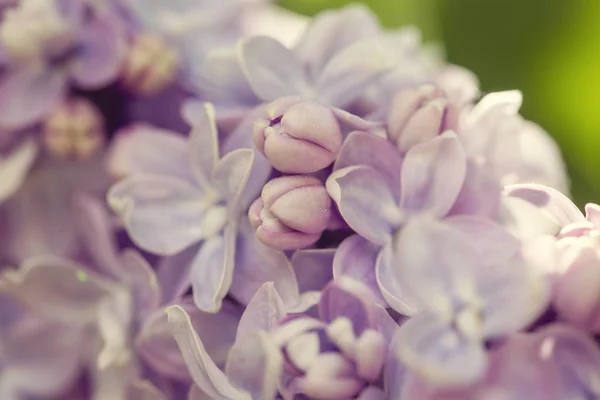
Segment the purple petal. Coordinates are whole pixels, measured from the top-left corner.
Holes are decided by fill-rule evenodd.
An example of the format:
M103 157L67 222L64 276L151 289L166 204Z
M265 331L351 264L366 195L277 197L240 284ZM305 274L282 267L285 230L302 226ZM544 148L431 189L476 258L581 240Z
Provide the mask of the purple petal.
M334 165L334 170L338 170L345 167L358 166L362 165L371 167L382 174L385 178L394 195L394 198L399 199L400 191L400 174L402 162L402 157L395 147L388 140L366 132L355 131L349 134L342 146Z
M345 168L332 173L328 179L326 185L328 193L337 204L340 212L345 221L360 235L375 243L382 245L388 242L394 229L402 221L402 216L398 210L394 196L383 175L370 167L358 166Z
M18 271L6 271L0 284L1 290L6 293L10 293L28 307L51 320L75 324L87 324L96 318L98 306L106 297L110 295L114 287L111 283L75 264L69 261L51 257L40 258L27 260Z
M244 41L241 46L242 67L250 85L259 98L265 101L273 101L280 97L295 95L306 94L308 89L302 63L293 52L272 38L261 36L255 36Z
M280 376L283 371L283 358L280 351L267 333L262 331L256 331L236 342L232 348L229 355L226 368L226 375L233 384L249 393L252 399L263 400L270 400L276 397L277 389L280 380Z
M181 252L171 256L162 257L157 266L157 276L161 285L163 297L163 303L167 303L180 298L188 291L191 283L191 266L193 261L199 250L200 245L195 245L187 248Z
M203 193L198 189L185 181L172 177L156 175L137 175L117 183L111 188L107 196L108 202L112 209L123 218L125 227L132 240L141 247L149 251L164 255L173 255L202 239L204 234L201 223L209 205L202 202Z
M189 380L190 374L177 344L173 338L164 309L160 309L150 316L144 323L135 339L136 349L139 355L154 368L162 374L178 380ZM236 331L241 311L231 303L225 302L222 309L216 314L206 313L198 309L188 297L178 304L189 314L192 325L201 339L208 355L218 368L225 365L228 353L235 340ZM219 326L218 330L214 330L214 326Z
M397 260L391 245L383 247L379 253L376 262L375 271L377 283L381 293L387 304L392 308L398 312L405 315L413 315L420 311L422 305L413 288L406 282L397 279L398 274L397 270L400 266L400 260Z
M107 85L117 78L121 68L123 52L123 44L118 32L116 24L111 21L106 17L96 17L86 25L81 34L82 55L80 56L72 67L71 74L77 85L85 89L98 89Z
M433 384L444 385L467 385L475 382L485 375L487 368L487 357L483 344L471 341L460 336L451 327L430 314L423 313L411 318L401 326L394 341L394 350L399 359L410 369Z
M470 160L467 164L466 176L464 183L454 205L449 214L464 214L488 216L492 217L496 215L500 206L502 191L502 185L498 178L492 174L488 169L482 168Z
M232 386L229 380L222 371L218 369L206 351L203 344L194 329L191 322L190 316L186 313L184 309L178 306L172 306L166 310L168 317L168 322L172 333L175 338L195 384L199 386L204 392L213 398L222 398L234 400L249 400L249 397Z
M215 236L205 241L201 247L191 267L191 282L193 290L195 304L202 310L208 312L215 312L219 310L223 299L230 288L233 278L233 274L237 229L236 222L226 225L223 235Z
M310 76L315 77L325 66L330 59L342 50L357 41L378 35L380 30L377 18L367 7L357 4L352 4L338 11L321 12L313 19L293 51L307 66Z
M555 189L541 185L531 184L519 184L515 185L509 185L505 187L505 193L510 196L519 198L529 202L542 210L556 220L558 224L562 227L574 222L584 221L584 217L580 210L573 203L570 199Z
M37 122L49 113L54 106L66 95L67 85L67 78L63 71L50 71L40 70L37 65L4 73L0 81L0 92L2 96L0 100L0 128L10 130L17 130Z
M438 216L442 216L449 212L455 202L462 187L466 173L466 157L459 141L453 133L448 132L428 142L416 145L406 154L402 168L401 185L401 198L400 205L402 209L418 211L426 211Z
M127 394L129 398L133 399L146 400L167 400L167 397L157 388L149 381L145 380L138 380L133 382L130 386Z
M344 240L337 248L333 262L333 274L336 280L343 276L347 276L359 281L368 286L375 296L377 304L386 305L386 301L380 291L375 272L375 268L378 255L380 251L380 247L370 242L358 235L353 235Z
M246 185L251 174L252 168L254 161L254 150L248 149L239 149L226 154L218 163L214 171L213 180L222 194L228 201L233 214L236 215L239 210Z
M210 187L211 178L219 160L219 139L217 129L215 122L215 110L213 105L209 103L204 103L202 107L189 112L187 117L192 128L190 135L189 143L190 163L196 180L204 187Z
M526 241L535 239L542 235L555 235L559 233L561 227L554 218L544 211L526 200L519 197L505 196L502 200L500 211L498 217L499 222L518 238Z
M81 239L95 266L99 267L101 271L116 279L120 278L123 272L118 260L118 253L116 240L108 212L103 204L100 200L88 195L80 194L75 200L76 215Z
M359 338L366 329L373 328L376 318L376 310L374 300L374 296L368 288L359 281L346 277L343 277L330 283L322 292L321 299L319 305L319 316L325 322L329 323L340 317L347 317L352 323L355 336Z
M239 301L244 304L248 304L259 289L265 282L273 282L277 292L281 294L283 303L288 307L294 307L300 302L298 283L291 264L284 252L273 249L262 244L257 238L254 231L245 217L240 223L240 232L237 239L236 252L235 272L231 289L231 294Z
M360 400L384 400L388 399L388 398L384 392L380 389L376 387L370 386L361 392L357 399Z
M298 286L301 294L308 291L320 291L333 277L333 272L332 268L334 259L335 249L309 249L307 250L298 250L291 256L291 262L297 278Z
M345 48L328 62L319 75L315 84L318 94L318 99L322 102L337 107L345 107L364 91L366 87L395 66L395 61L386 47L380 39L374 38L357 42Z
M35 142L31 140L26 140L16 149L6 156L0 156L0 203L14 194L20 187L23 183L38 153L38 148Z
M131 289L133 297L134 305L138 318L143 319L159 307L161 300L161 288L154 271L148 262L136 251L132 249L126 249L119 256L119 265L122 270L123 281L128 284Z
M469 215L458 215L446 218L444 222L448 225L466 235L473 243L477 243L477 247L482 257L487 264L492 265L507 261L515 255L520 249L521 243L502 226L490 219Z
M113 140L108 156L107 165L108 170L115 176L121 177L140 173L173 176L191 182L195 182L188 161L189 146L185 138L177 133L157 128L144 124L136 124L119 132Z
M284 304L280 296L272 282L265 282L257 291L248 304L242 316L237 331L236 342L258 330L269 332L283 320L287 316Z

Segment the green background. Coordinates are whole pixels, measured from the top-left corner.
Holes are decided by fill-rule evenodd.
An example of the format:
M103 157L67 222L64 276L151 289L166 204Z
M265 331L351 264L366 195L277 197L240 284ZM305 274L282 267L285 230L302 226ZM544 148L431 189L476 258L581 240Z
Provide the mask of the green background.
M520 89L524 94L523 115L541 125L554 136L561 148L571 177L573 197L580 206L588 202L600 202L600 0L367 0L363 2L376 12L385 26L394 27L410 24L420 27L426 40L443 42L449 61L469 68L478 75L484 92L512 89ZM282 0L281 4L302 14L311 15L325 8L336 8L351 2L340 0Z

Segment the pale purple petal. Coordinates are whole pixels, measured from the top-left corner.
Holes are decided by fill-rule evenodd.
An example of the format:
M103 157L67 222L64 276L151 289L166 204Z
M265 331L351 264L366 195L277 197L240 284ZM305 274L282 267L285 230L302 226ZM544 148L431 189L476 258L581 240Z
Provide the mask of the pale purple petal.
M250 400L247 395L233 387L229 380L221 370L212 361L198 335L193 328L189 315L180 306L172 306L167 309L168 321L171 331L175 338L195 384L199 386L204 392L214 398L223 398L229 400Z
M195 178L201 185L206 187L210 186L211 178L219 159L219 140L217 128L215 122L215 109L213 105L209 103L203 103L203 107L199 107L193 111L189 110L187 117L192 128L189 140L189 150L191 167Z
M137 380L130 384L127 395L129 399L146 400L167 400L167 397L157 388L149 381L145 380Z
M16 130L37 122L49 113L54 106L66 95L67 85L67 77L63 71L47 71L36 65L5 73L0 79L0 92L2 96L0 100L0 128Z
M291 264L284 252L266 246L259 241L254 231L244 216L240 224L240 231L237 238L235 272L231 289L231 295L237 300L244 304L248 304L259 288L266 282L273 282L275 288L282 297L283 303L288 307L295 307L300 300L298 283Z
M402 209L417 211L426 211L438 216L444 216L452 207L462 187L466 173L466 157L463 149L455 134L447 132L429 142L416 145L406 154L402 168L401 185L401 198L400 205Z
M202 200L203 193L197 188L185 181L172 177L157 175L144 175L140 174L122 181L112 187L107 196L108 202L112 209L123 219L125 227L132 240L138 245L146 250L165 255L173 255L202 239L204 234L201 222L210 204L205 204Z
M9 270L5 271L0 282L0 290L14 296L31 309L51 320L75 324L84 324L93 321L96 317L98 308L101 302L112 293L114 285L71 261L50 257L27 260L18 270Z
M191 266L191 282L193 290L195 304L202 310L208 312L215 312L219 310L223 299L229 290L232 283L235 258L235 252L237 229L236 222L232 222L226 226L222 235L215 236L205 241L200 248L198 253Z
M470 160L467 163L467 168L464 183L454 205L449 214L463 214L489 216L492 217L496 215L500 206L503 186L497 177L491 173L488 169L482 167Z
M292 51L286 48L274 39L263 36L254 36L242 42L241 53L243 62L242 67L250 85L259 98L265 101L273 101L280 97L303 94L307 93L308 89L304 70L301 62Z
M378 304L382 305L386 305L386 301L380 291L376 276L375 269L377 258L381 248L358 235L353 235L344 240L337 248L333 262L333 273L335 280L343 276L347 276L360 281L369 287L375 296Z
M370 167L358 166L345 168L332 173L326 183L327 191L336 203L343 218L357 233L375 243L382 245L389 241L394 228L402 221L402 216L398 210L394 196L383 175Z
M305 250L299 250L294 253L291 258L291 262L298 282L298 287L301 293L309 291L320 291L326 283L333 279L333 271L332 267L335 253L335 249L309 249Z
M343 143L334 165L334 171L347 167L363 165L371 167L382 174L386 179L391 190L394 195L394 198L399 199L400 191L400 174L402 162L401 155L391 142L386 139L367 132L356 131L349 134Z
M464 385L474 383L485 375L488 363L486 353L482 343L474 342L460 336L450 326L430 314L423 313L411 318L401 326L394 341L394 350L401 361L410 369L422 377L435 384L444 385Z
M233 215L235 215L239 212L245 188L252 171L252 166L254 162L255 151L250 149L239 149L226 154L217 164L212 177L213 181L220 191L220 192L229 202L228 204Z
M262 330L268 332L280 323L287 315L284 304L280 296L272 282L265 282L257 291L248 304L240 320L236 336L236 342L256 331Z
M182 135L166 130L161 129L142 123L138 123L119 132L113 140L107 159L107 167L111 174L120 177L141 173L174 176L190 182L195 182L188 159L189 148L187 140Z
M77 85L86 89L98 89L107 85L117 78L121 68L123 52L123 43L119 35L117 24L104 17L97 17L88 23L81 34L81 39L82 53L73 65L71 71L72 77Z
M133 302L136 312L136 317L141 320L145 319L148 315L157 309L161 303L161 288L156 275L149 263L145 260L143 256L133 249L126 249L120 255L118 260L122 273L122 282L128 284L133 296Z
M36 144L33 140L26 140L21 145L6 156L0 156L0 203L15 193L23 183L38 153L38 148Z
M226 369L226 375L235 386L248 392L253 399L260 400L270 400L276 397L277 389L283 369L283 357L279 349L267 333L263 331L256 331L237 341L231 350L228 359Z
M162 302L167 303L180 298L188 291L191 283L191 266L193 261L199 250L200 245L193 245L174 255L163 257L157 265L156 270L157 276L160 282L162 290Z

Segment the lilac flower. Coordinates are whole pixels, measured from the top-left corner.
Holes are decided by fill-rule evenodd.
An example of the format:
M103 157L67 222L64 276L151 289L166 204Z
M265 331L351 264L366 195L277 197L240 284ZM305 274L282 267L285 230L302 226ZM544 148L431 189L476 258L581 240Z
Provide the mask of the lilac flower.
M331 217L331 200L322 182L318 179L311 176L304 176L296 175L276 178L268 182L263 188L261 197L254 202L249 211L249 219L256 231L257 237L268 246L281 249L296 249L309 246L317 241L327 226Z
M238 45L239 50L220 50L209 54L195 75L195 81L202 93L218 105L219 118L237 118L262 102L271 102L281 97L296 96L317 101L322 104L342 108L346 107L382 75L393 68L396 61L393 51L385 46L379 25L373 14L362 6L350 5L339 11L326 11L317 16L293 49L288 49L275 39L265 36L254 36L242 41Z
M189 376L170 336L166 336L164 310L161 306L161 288L153 271L143 258L133 250L118 252L108 217L100 204L90 198L82 198L79 203L83 237L93 269L64 260L48 258L41 258L29 261L18 270L6 272L0 285L0 289L14 296L34 312L50 320L59 322L82 334L83 330L94 337L86 340L87 348L79 353L83 363L87 363L94 373L96 398L109 399L136 399L129 396L130 386L142 377L141 364L146 363L166 377L187 380ZM207 314L196 309L188 299L173 298L168 304L179 304L190 312L195 323L210 347L210 353L216 363L222 363L233 340L239 314L234 306L227 304L220 314ZM220 336L215 337L207 330L217 322L220 327Z
M16 148L4 155L0 156L0 204L13 195L20 187L23 183L36 158L39 149L37 145L33 140L30 139L25 141Z
M238 399L260 398L271 399L278 393L286 399L302 394L311 398L326 399L343 399L365 391L359 398L384 398L384 393L377 385L386 359L387 347L397 325L383 309L377 307L370 301L368 289L356 281L346 280L324 288L319 308L320 319L299 315L286 319L286 309L273 285L267 283L259 289L248 306L240 321L237 338L228 358L225 373L214 366L189 322L189 318L182 309L173 307L167 310L175 337L188 363L198 390L213 398Z
M0 128L16 130L39 121L64 97L71 82L83 89L96 89L106 85L116 78L120 66L122 53L120 34L115 24L111 23L111 14L79 1L72 2L67 6L56 1L24 0L14 8L6 11L4 18L0 25L0 43L7 55L5 70L0 78L0 86L3 97L0 103Z
M11 400L21 399L25 396L55 396L60 394L73 383L76 378L79 367L80 349L83 344L81 332L66 325L45 320L28 315L10 298L3 296L0 300L1 307L0 340L2 344L2 353L0 357L0 395L2 399Z

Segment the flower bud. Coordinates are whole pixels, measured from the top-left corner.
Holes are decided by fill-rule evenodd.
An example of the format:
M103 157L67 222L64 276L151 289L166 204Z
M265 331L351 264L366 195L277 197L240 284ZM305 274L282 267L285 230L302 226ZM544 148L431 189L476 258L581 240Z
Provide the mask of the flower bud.
M285 97L277 100L265 107L266 117L256 122L254 126L254 141L257 148L271 163L275 169L285 173L312 173L328 166L333 162L341 146L342 138L340 127L332 112L326 107L311 101L303 101L296 98Z
M95 106L87 100L82 98L73 98L65 101L55 108L44 122L43 127L43 139L45 147L50 154L58 158L74 158L80 160L88 160L102 148L105 140L105 136L102 116Z
M284 176L270 181L264 187L260 198L255 201L250 208L249 213L250 222L256 229L257 237L265 244L276 249L294 249L306 247L316 242L326 228L331 214L331 200L322 182L316 178L309 176Z
M447 130L454 129L457 123L457 111L454 105L450 103L441 90L431 85L424 85L417 89L409 89L401 91L394 97L388 117L388 130L390 138L402 152L406 152L416 144L430 140Z
M158 36L140 34L133 38L127 53L121 75L122 82L131 90L137 94L146 95L152 95L158 93L175 80L178 72L179 62L177 51Z
M575 257L568 261L570 264L565 272L557 278L554 289L553 298L553 304L560 318L584 330L600 333L600 257L595 246L584 246L578 249L569 249L578 253Z

